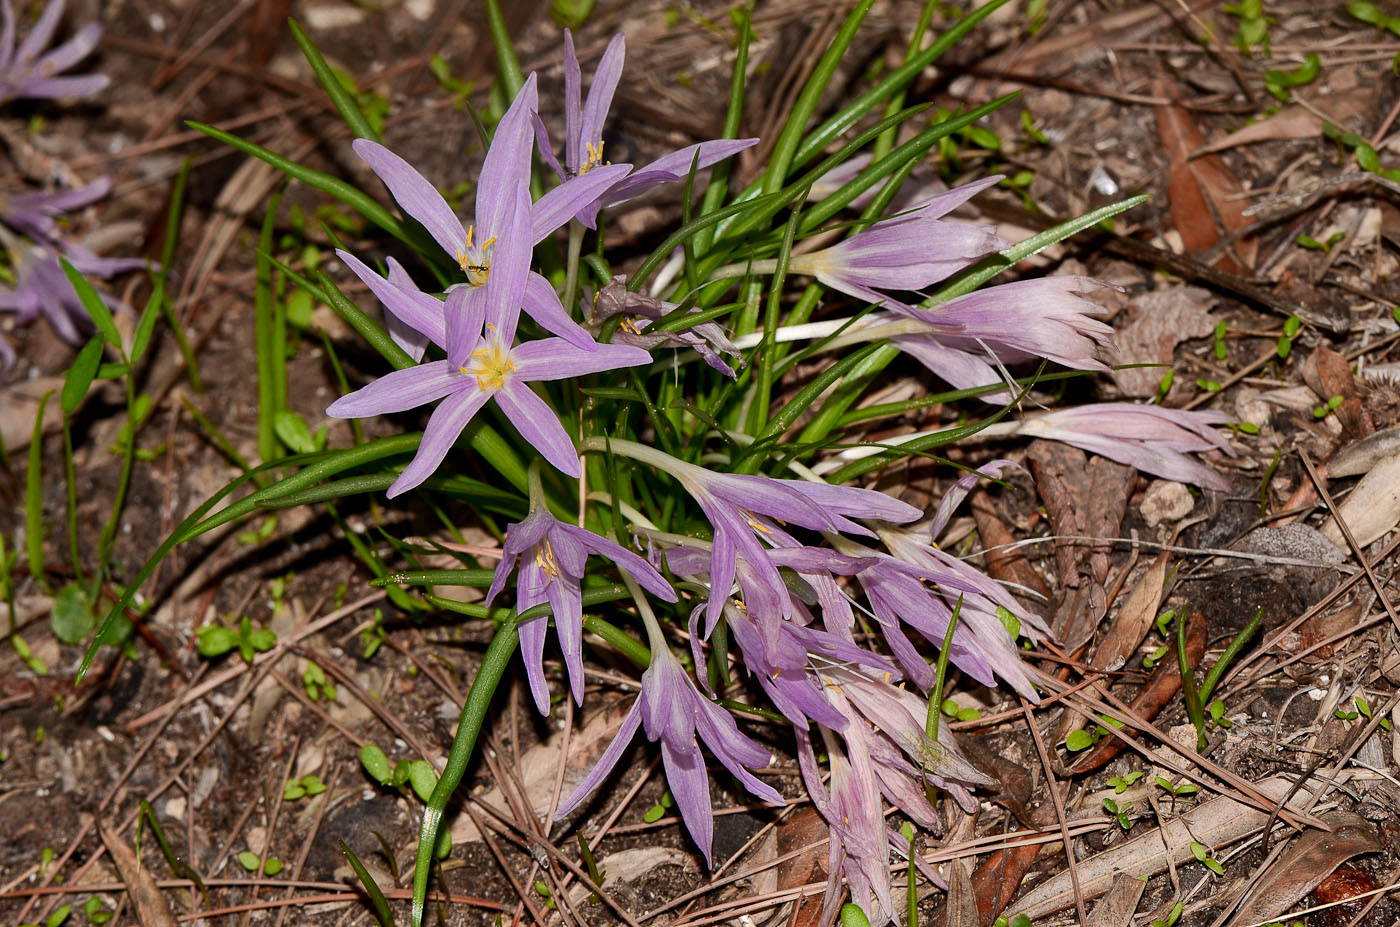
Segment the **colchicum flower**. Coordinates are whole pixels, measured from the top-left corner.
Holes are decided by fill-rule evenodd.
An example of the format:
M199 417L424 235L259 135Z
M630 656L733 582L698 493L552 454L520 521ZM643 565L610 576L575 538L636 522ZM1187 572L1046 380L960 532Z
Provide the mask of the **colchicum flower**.
M402 209L424 226L468 278L459 301L460 310L447 312L445 349L453 366L465 366L480 333L479 324L485 316L485 286L495 265L505 258L505 234L509 223L523 224L527 234L514 236L511 247L524 252L527 267L532 247L556 230L568 217L568 211L596 198L601 190L631 170L627 165L614 165L558 186L517 215L514 202L518 190L528 189L532 143L530 123L536 103L536 79L532 73L497 127L478 179L474 225L465 228L441 194L412 166L384 146L367 139L357 139L351 146L382 180ZM565 311L556 292L541 275L528 271L518 306L548 331L583 349L591 349L595 342Z
M535 118L535 134L541 156L562 180L582 177L606 169L602 131L622 71L625 48L624 36L620 33L611 40L600 61L590 86L587 100L583 101L581 70L570 31L566 29L564 69L565 85L565 161L560 165L542 120ZM589 228L595 227L597 214L600 209L630 200L658 185L679 180L690 172L694 160L696 170L704 169L758 143L758 138L713 140L691 145L670 153L635 171L624 171L591 199L558 213L550 212L550 219L561 224L569 218L576 218Z
M447 358L392 372L331 404L326 413L335 417L361 417L403 411L440 399L444 400L431 415L418 452L386 493L391 498L422 483L436 469L467 424L484 404L494 398L515 427L551 464L572 477L582 475L575 447L554 411L526 385L531 382L563 379L650 362L649 353L637 347L610 345L579 346L561 338L549 338L516 345L514 340L520 309L526 297L531 256L528 193L522 185L515 190L515 205L499 219L499 238L489 275L480 290L483 298L471 299L477 289L458 288L449 292L444 308L446 314L445 337L450 342L453 324L468 332L485 330L484 335L467 343L464 360L460 365ZM431 341L445 336L433 323L417 330ZM403 320L413 326L416 316ZM399 302L401 310L412 301Z
M679 308L677 304L669 303L627 290L625 277L617 276L596 294L590 322L597 326L618 315L636 315L643 318L638 323L624 319L611 339L615 343L630 344L650 350L661 346L693 348L709 366L732 379L736 377L734 369L720 356L721 352L742 361L741 350L729 340L722 327L717 322L704 322L677 332L650 332L650 323Z
M99 92L109 84L109 77L100 74L60 76L62 72L72 67L93 51L102 33L101 25L94 23L84 26L68 41L44 54L44 50L52 40L63 14L64 0L50 0L19 47L15 47L15 14L10 0L0 0L0 14L3 24L0 34L0 103L18 99L44 99L88 95Z
M1057 440L1167 479L1194 484L1210 489L1227 490L1230 484L1217 472L1185 455L1221 451L1233 456L1235 452L1226 439L1212 428L1230 422L1230 416L1220 412L1177 410L1155 405L1109 402L1059 410L1024 420L1018 431L1024 435Z
M678 601L675 590L644 558L586 529L559 521L541 504L522 521L508 527L502 555L484 602L488 607L503 588L508 575L519 566L515 610L522 611L547 601L552 607L555 626L576 703L582 705L584 679L582 662L583 626L581 582L589 553L609 558L623 568L645 589L667 602ZM519 625L521 647L530 688L540 714L549 714L549 696L543 669L543 652L549 619L540 618Z
M103 177L81 188L51 192L31 192L6 195L0 194L0 221L18 233L28 236L37 243L54 248L63 248L62 230L56 220L64 214L90 205L102 199L111 191L111 178Z
M703 854L707 865L712 865L713 814L705 763L697 741L703 741L717 760L753 794L762 800L784 805L783 797L748 771L771 762L771 753L742 734L731 715L699 692L652 622L647 622L652 655L650 667L642 675L640 696L625 718L618 733L591 772L555 813L558 820L576 809L613 769L641 725L650 741L660 741L666 780L688 830Z

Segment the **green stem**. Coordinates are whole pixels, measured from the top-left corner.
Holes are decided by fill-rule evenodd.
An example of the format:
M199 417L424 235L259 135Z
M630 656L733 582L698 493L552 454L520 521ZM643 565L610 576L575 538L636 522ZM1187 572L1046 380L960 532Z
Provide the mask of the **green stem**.
M955 629L958 622L964 597L960 594L957 602L950 616L947 629L942 642L936 664L936 672L934 685L928 706L926 721L926 734L930 740L937 742L939 729L944 688Z

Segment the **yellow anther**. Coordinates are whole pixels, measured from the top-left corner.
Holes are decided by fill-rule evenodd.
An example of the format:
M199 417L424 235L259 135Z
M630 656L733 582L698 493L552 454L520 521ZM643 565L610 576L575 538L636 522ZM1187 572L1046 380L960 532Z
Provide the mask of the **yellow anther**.
M585 143L587 153L587 157L584 164L579 168L579 174L582 174L595 167L603 163L603 149L604 143L600 140L596 145L592 143Z
M485 349L479 349L473 352L474 362L470 368L462 368L462 372L476 377L478 386L482 391L491 392L499 390L504 386L508 375L517 368L510 358L508 348L497 342Z
M621 321L620 326L623 330L631 334L640 334L640 331L632 321L625 319Z
M551 579L555 579L559 576L560 570L549 540L545 539L542 545L536 546L536 563Z
M772 530L756 520L756 516L751 512L745 512L748 516L747 522L750 527L759 532L766 535L772 535Z

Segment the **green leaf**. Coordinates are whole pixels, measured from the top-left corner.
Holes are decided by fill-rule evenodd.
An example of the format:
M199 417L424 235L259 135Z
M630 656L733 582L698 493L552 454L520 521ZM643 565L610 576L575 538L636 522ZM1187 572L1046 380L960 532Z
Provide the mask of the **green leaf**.
M360 751L360 760L363 767L373 780L381 784L388 783L392 772L392 768L387 757L382 749L374 744L365 744Z
M416 759L409 764L408 777L411 786L420 799L426 802L430 799L438 781L438 777L432 766L426 760Z
M292 779L286 782L284 786L283 797L283 801L290 801L300 799L306 795L306 789L299 780Z
M1095 743L1097 738L1089 730L1081 728L1070 732L1066 739L1065 743L1066 749L1072 752L1078 752L1087 749Z
M283 870L283 862L278 857L269 857L266 861L263 867L264 874L268 876L275 876Z
M233 629L218 625L206 625L199 628L196 633L197 641L197 650L203 657L215 657L225 654L239 645L239 634Z
M55 909L45 922L45 927L60 927L70 916L72 909L72 904L67 904Z
M371 875L347 844L342 840L339 844L339 848L355 872L370 899L371 908L380 927L394 927L395 919L383 893Z
M103 335L100 333L93 336L80 351L66 375L60 398L60 405L65 414L72 414L80 405L97 373L102 360L105 343Z
M292 410L284 409L276 412L273 422L274 430L279 440L294 453L311 453L317 450L316 444L310 429L301 415Z
M666 809L660 804L655 804L644 813L643 820L649 824L654 823L662 818L666 814Z
M348 90L335 71L327 62L296 20L289 18L287 22L295 40L311 66L319 82L352 132L359 137L379 141L381 136L370 124L355 97L352 86Z
M238 853L236 858L240 865L246 870L250 872L257 872L261 861L258 855L246 850Z
M80 301L99 330L123 358L127 356L111 313L94 287L65 257L60 257L62 268Z
M870 919L858 905L851 903L845 903L840 910L840 918L842 927L870 927Z
M69 645L81 644L96 626L96 619L93 613L84 587L77 583L69 583L62 588L54 598L50 619L52 629L56 637L62 642Z

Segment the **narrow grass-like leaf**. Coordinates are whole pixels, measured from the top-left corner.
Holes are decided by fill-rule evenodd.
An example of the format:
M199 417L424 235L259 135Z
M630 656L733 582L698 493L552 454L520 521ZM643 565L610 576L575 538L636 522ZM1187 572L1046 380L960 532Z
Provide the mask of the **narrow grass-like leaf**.
M69 261L66 257L60 257L61 266L81 303L99 330L122 358L126 359L125 348L110 311L94 287Z
M645 284L651 275L672 253L675 249L702 229L711 227L729 217L750 211L772 209L775 213L784 203L796 198L796 193L784 201L784 195L780 193L756 198L744 203L736 203L695 219L689 224L678 229L665 239L629 278L628 289L636 292Z
M50 590L45 572L43 544L44 540L42 463L43 426L45 409L54 392L50 390L40 398L30 443L26 476L26 493L25 520L26 542L30 573L45 595Z
M486 0L485 4L488 28L490 32L494 49L498 59L498 68L507 100L513 99L519 92L524 83L524 79L517 54L498 0Z
M751 11L741 6L730 11L738 32L735 47L735 58L731 73L730 94L721 138L737 138L742 120L749 53L752 36ZM706 215L720 208L728 194L728 183L733 164L732 157L713 166L700 208L700 215ZM692 242L697 255L707 251L714 236L714 226L699 231Z
M373 877L346 842L342 840L338 842L340 849L359 879L369 898L372 910L380 927L394 927L395 919L385 896Z
M270 256L276 219L284 187L280 187L270 200L260 229L258 251L255 259L256 273L254 298L255 342L258 403L257 435L258 455L266 463L280 456L275 428L275 418L281 407L278 401L278 380L285 382L285 366L278 370L277 334L275 330L273 265Z
M101 363L105 342L104 336L99 332L89 340L80 351L66 374L60 398L60 405L65 414L70 414L76 410L86 395Z
M318 81L347 125L357 137L380 141L380 136L371 126L354 95L345 87L296 19L290 17L287 22L294 39L309 63Z

